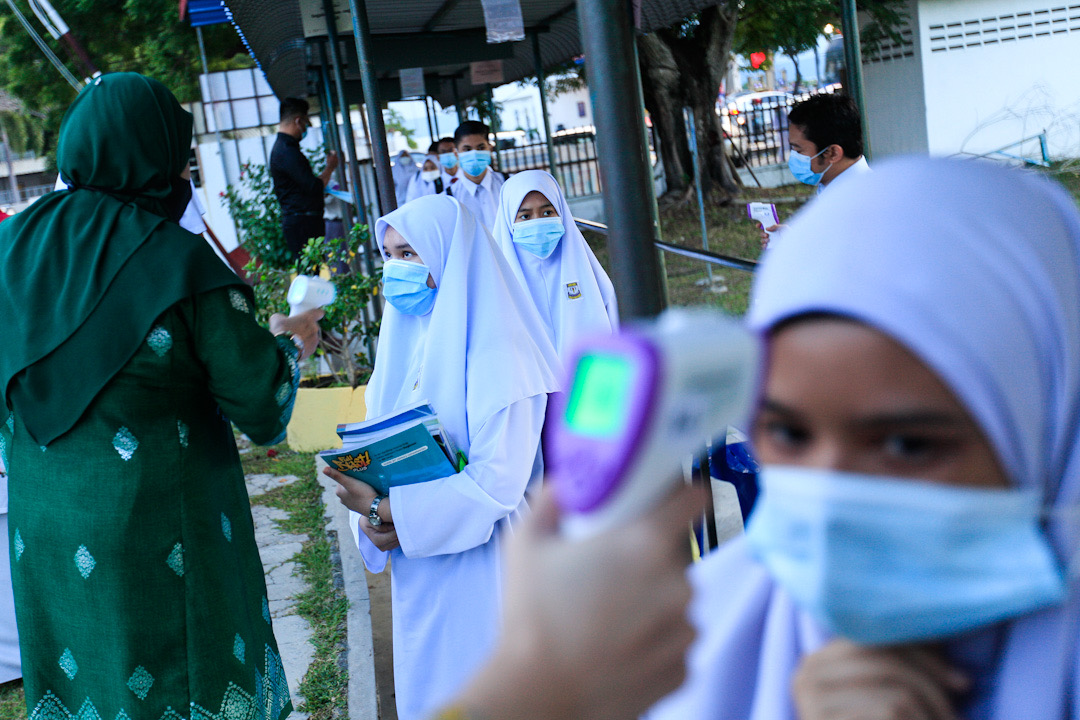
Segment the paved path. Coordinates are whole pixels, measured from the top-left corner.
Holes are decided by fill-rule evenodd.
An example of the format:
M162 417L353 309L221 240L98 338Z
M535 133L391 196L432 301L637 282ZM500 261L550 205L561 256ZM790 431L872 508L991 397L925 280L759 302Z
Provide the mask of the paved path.
M282 510L262 505L252 505L256 540L264 568L270 612L294 707L299 707L304 700L298 691L300 682L311 664L314 650L310 642L311 629L307 621L296 613L297 596L307 589L306 582L295 572L295 563L291 560L301 549L306 536L289 534L280 529L277 522L287 518L288 514ZM274 488L290 484L300 479L295 476L275 476L268 474L246 475L249 496L254 498ZM306 713L294 712L291 719L302 720L308 717Z

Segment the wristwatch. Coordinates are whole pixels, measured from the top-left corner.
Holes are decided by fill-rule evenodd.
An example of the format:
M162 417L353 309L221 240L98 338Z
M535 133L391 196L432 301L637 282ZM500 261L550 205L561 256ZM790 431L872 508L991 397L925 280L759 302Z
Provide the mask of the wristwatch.
M377 495L373 500L369 509L368 516L369 523L374 527L380 526L383 522L377 511L380 503L387 496L381 496Z

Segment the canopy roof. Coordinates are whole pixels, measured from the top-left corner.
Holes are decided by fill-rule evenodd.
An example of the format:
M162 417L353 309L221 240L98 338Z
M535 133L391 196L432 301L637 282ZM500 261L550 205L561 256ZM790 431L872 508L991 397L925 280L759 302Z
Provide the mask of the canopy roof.
M526 35L525 41L488 44L481 0L367 0L367 11L372 37L373 56L381 100L400 99L399 69L424 67L426 92L445 106L455 104L455 97L468 98L486 91L486 85L472 85L470 62L502 59L504 83L535 75L532 34L538 34L541 62L546 70L566 65L582 53L577 16L577 3L573 0L520 0ZM323 0L225 0L238 31L278 97L317 95L313 83L319 72L319 44L327 39ZM644 33L669 26L702 9L718 4L718 0L641 0L639 27ZM348 0L334 0L336 23L345 70L346 94L351 103L360 102L360 85Z

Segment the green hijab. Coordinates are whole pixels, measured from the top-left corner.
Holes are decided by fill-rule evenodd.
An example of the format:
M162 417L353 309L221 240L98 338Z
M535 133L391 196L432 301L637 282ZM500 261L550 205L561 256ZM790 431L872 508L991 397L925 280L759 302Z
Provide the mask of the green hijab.
M130 360L160 314L181 299L219 287L234 285L249 294L249 288L224 266L204 240L168 219L182 199L184 183L179 177L188 160L193 120L163 84L133 72L104 75L84 88L65 114L57 147L60 173L72 189L51 193L0 226L0 423L12 409L37 443L46 445L72 428L101 389Z

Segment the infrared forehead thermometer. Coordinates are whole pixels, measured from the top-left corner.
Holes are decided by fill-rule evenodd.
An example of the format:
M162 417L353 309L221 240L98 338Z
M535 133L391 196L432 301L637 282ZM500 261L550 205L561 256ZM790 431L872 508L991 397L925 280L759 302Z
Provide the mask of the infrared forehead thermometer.
M293 281L287 294L287 301L291 308L289 316L293 317L307 311L328 305L336 299L336 290L333 284L328 281L316 276L298 275Z
M629 327L619 334L590 337L579 344L568 365L568 392L553 397L553 429L548 438L546 456L557 498L563 509L563 533L577 539L598 533L638 516L662 501L681 479L684 460L700 452L711 439L726 432L727 425L746 418L753 398L758 360L758 346L755 337L735 321L710 310L670 309L653 321Z

